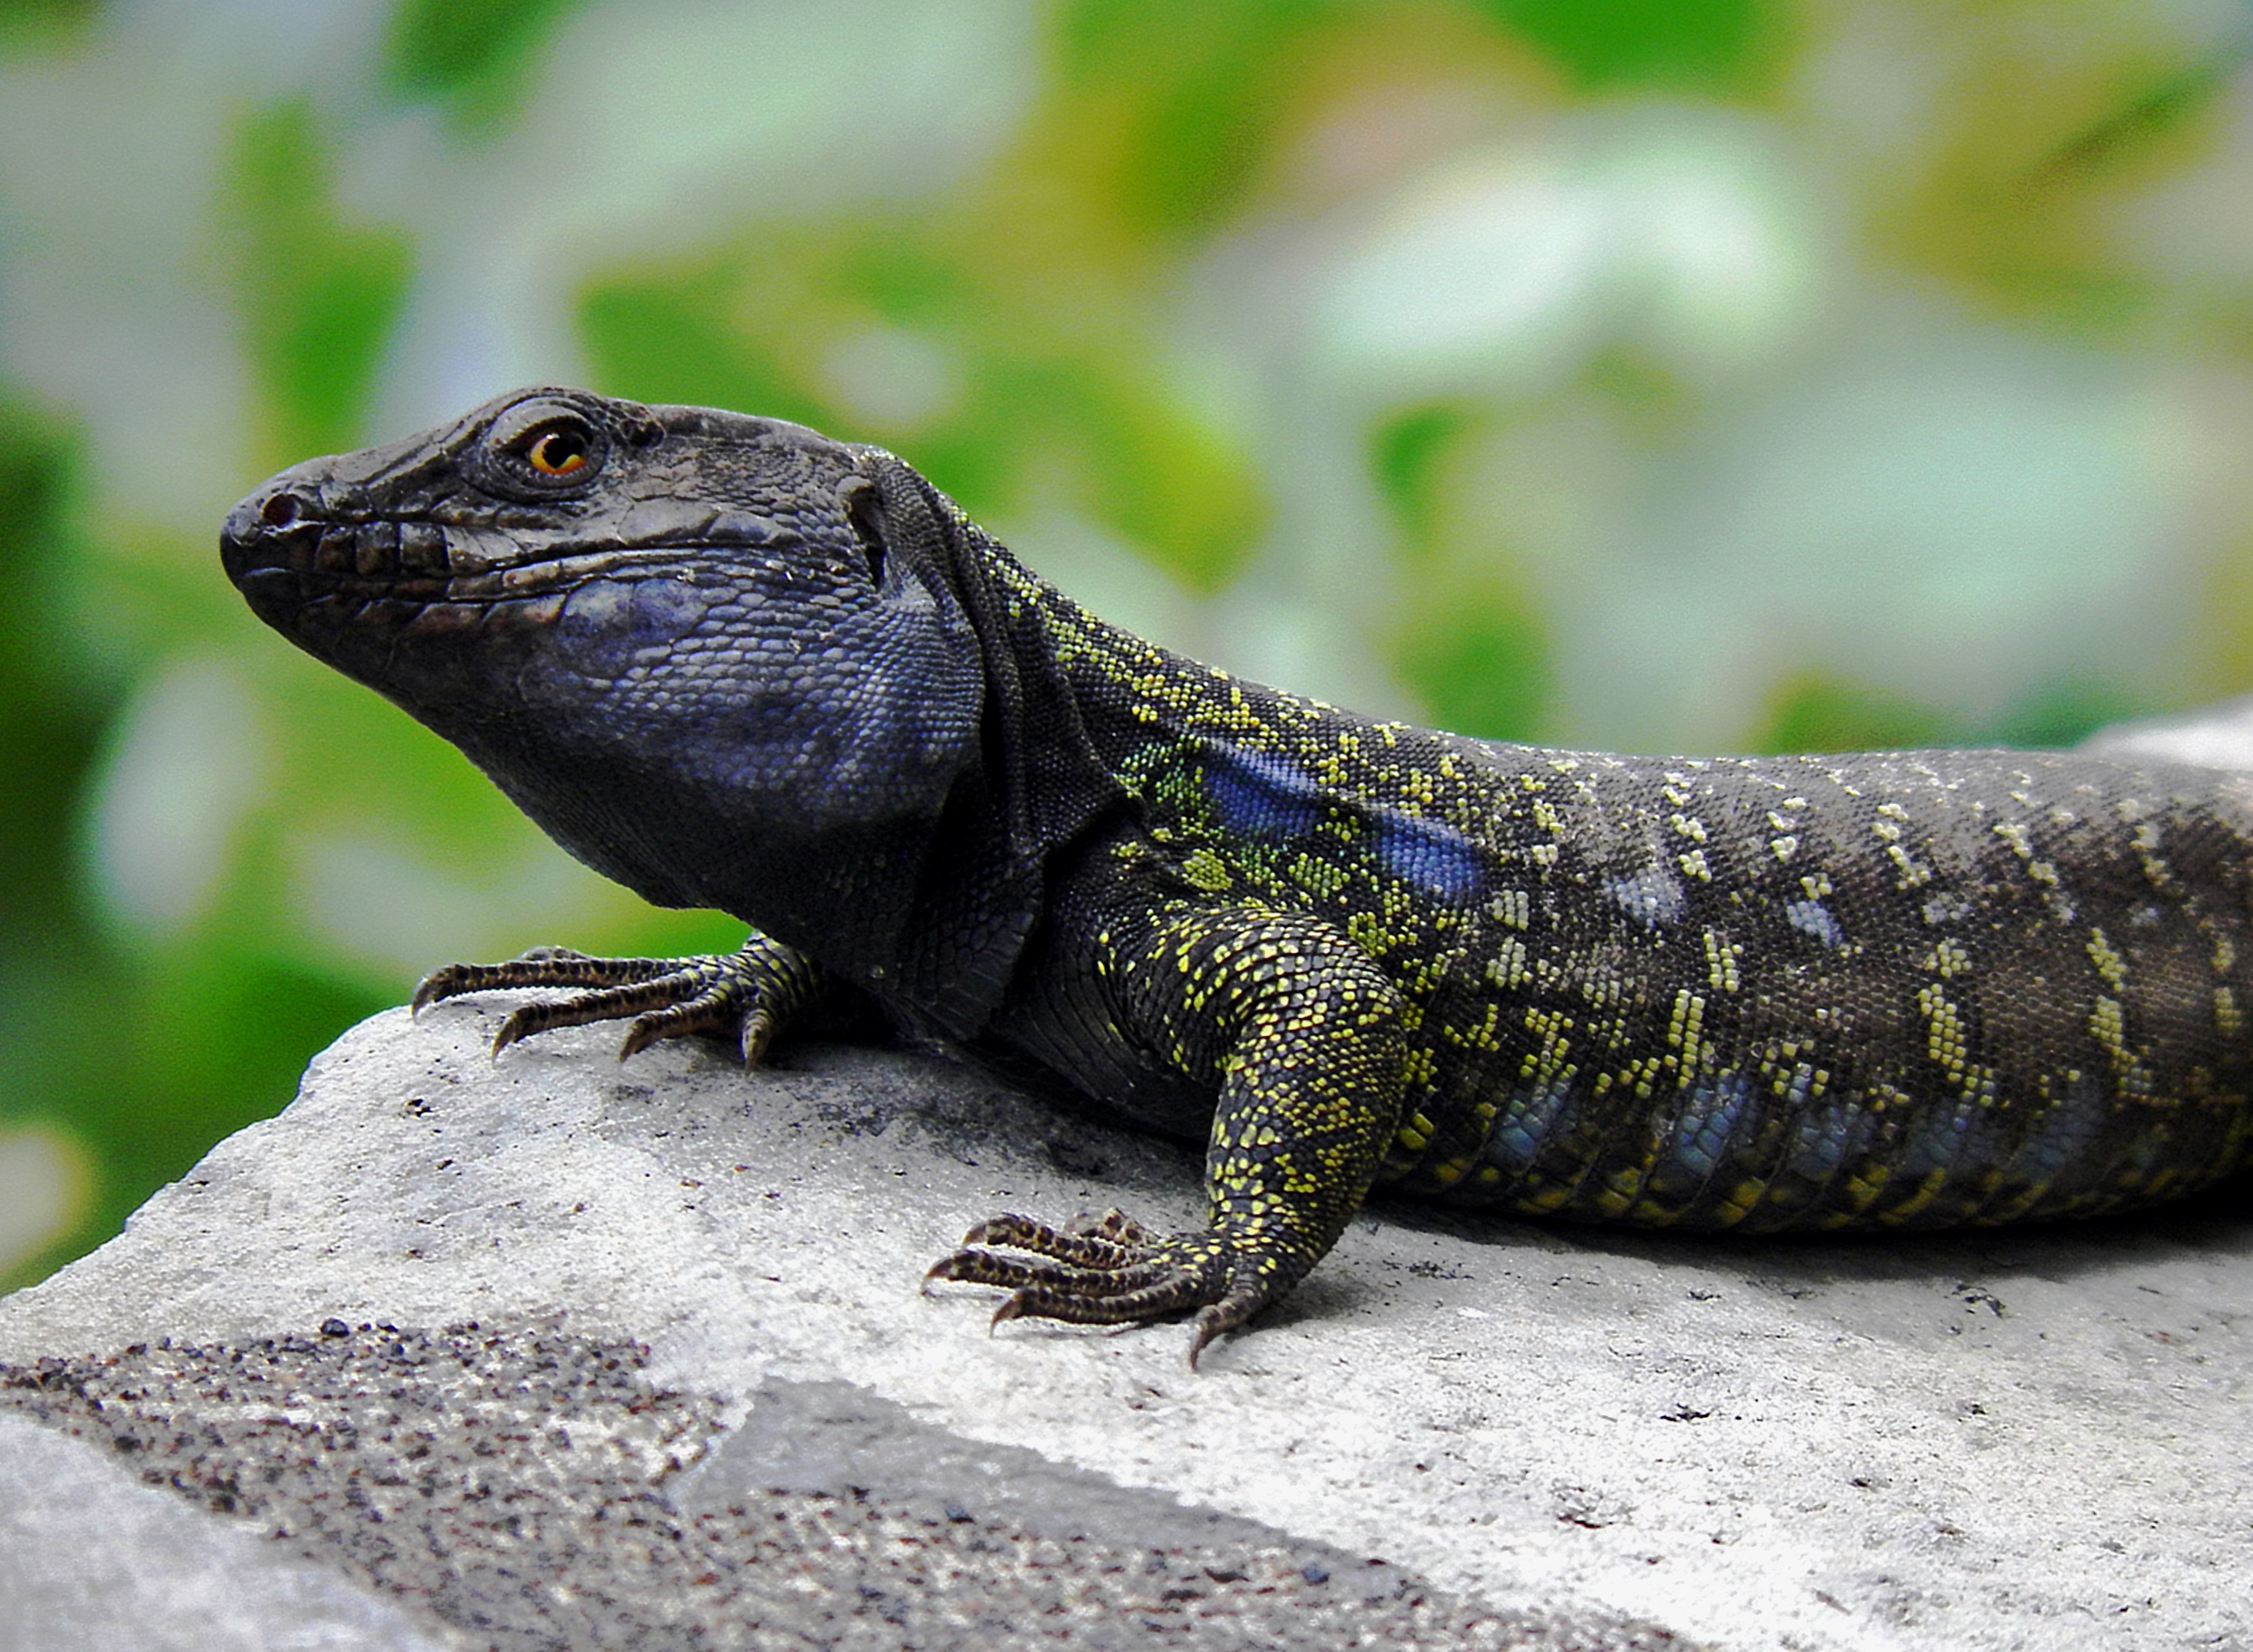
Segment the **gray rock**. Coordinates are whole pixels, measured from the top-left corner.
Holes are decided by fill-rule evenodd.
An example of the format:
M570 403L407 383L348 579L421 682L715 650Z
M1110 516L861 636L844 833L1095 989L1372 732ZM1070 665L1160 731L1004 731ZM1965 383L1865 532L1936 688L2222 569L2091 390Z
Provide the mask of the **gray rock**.
M400 1605L237 1526L213 1519L172 1493L143 1485L120 1466L117 1454L0 1412L0 1648L11 1652L207 1652L217 1647L237 1652L443 1652L471 1644L436 1624L416 1622Z
M291 1109L234 1139L141 1211L112 1245L0 1306L0 1409L95 1442L183 1500L180 1512L402 1600L467 1644L499 1647L1060 1647L1517 1648L1610 1652L1685 1646L1678 1636L1545 1589L1449 1590L1308 1520L1261 1523L1256 1502L1224 1514L1196 1469L1203 1441L1185 1436L1166 1460L1075 1453L1056 1422L1100 1439L1108 1418L1192 1416L1221 1390L1188 1375L1177 1326L1140 1338L986 1337L980 1302L920 1298L916 1278L974 1208L1130 1190L1142 1208L1179 1221L1196 1208L1193 1154L1064 1119L957 1067L903 1056L813 1047L753 1075L700 1049L652 1051L622 1077L602 1032L576 1032L490 1060L490 1006L370 1021L318 1059ZM1316 1484L1285 1479L1284 1513Z
M2130 761L2155 758L2218 769L2253 770L2253 696L2246 696L2188 714L2116 724L2099 731L2082 744L2086 751Z

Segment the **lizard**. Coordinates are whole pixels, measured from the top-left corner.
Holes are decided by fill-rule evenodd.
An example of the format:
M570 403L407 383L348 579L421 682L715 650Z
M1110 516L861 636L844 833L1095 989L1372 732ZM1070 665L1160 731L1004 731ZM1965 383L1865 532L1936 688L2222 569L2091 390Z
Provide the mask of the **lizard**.
M502 397L436 430L282 471L234 507L221 533L222 565L258 617L453 742L566 851L660 906L718 909L752 928L739 952L679 959L598 958L557 948L432 972L414 1008L468 993L548 987L506 1016L493 1049L562 1025L626 1021L623 1058L663 1037L716 1035L756 1063L778 1029L841 1006L1144 1127L1205 1142L1203 1225L1161 1233L1113 1212L1058 1225L1004 1213L976 1224L929 1275L1006 1291L994 1316L1109 1325L1193 1314L1190 1357L1287 1293L1335 1244L1373 1188L1524 1216L1713 1231L1915 1228L2098 1214L2190 1192L2244 1165L2253 1140L2253 780L2222 770L2000 749L1693 760L1492 743L1357 714L1214 670L1100 620L1040 579L901 458L779 420L541 387Z

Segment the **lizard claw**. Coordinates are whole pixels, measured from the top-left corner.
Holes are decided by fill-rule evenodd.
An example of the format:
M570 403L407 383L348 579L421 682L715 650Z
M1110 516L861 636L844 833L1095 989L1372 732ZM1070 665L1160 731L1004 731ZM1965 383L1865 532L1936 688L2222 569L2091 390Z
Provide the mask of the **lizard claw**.
M492 1042L494 1056L522 1039L554 1028L609 1020L630 1021L618 1057L621 1061L664 1039L701 1034L730 1037L749 1065L760 1061L782 1022L815 994L822 982L818 967L792 950L756 934L734 955L697 955L676 959L595 958L564 948L539 948L498 965L452 965L434 972L419 984L409 1007L415 1014L436 1002L471 993L543 987L576 988L568 996L522 1004L507 1016Z
M924 1281L949 1280L998 1286L1010 1293L995 1309L989 1328L1022 1317L1082 1324L1127 1324L1197 1308L1189 1358L1192 1370L1207 1343L1246 1320L1280 1291L1263 1287L1261 1271L1227 1235L1214 1229L1154 1237L1117 1210L1059 1230L1010 1213L990 1218L970 1230L959 1248L931 1266Z

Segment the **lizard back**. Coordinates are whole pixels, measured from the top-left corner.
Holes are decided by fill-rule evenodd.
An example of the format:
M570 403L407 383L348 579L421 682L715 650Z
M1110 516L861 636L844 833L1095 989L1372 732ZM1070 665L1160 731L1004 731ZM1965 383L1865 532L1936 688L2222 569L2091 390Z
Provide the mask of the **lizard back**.
M2243 1016L2253 998L2253 783L2227 772L2043 752L1945 750L1757 758L1647 758L1496 744L1367 718L1229 677L1116 631L1038 587L1099 750L1147 816L1151 838L1197 891L1322 917L1380 962L1410 1003L1409 1099L1380 1179L1406 1191L1529 1214L1741 1230L1977 1223L2095 1213L2186 1191L2243 1165L2253 1140L2253 1059Z

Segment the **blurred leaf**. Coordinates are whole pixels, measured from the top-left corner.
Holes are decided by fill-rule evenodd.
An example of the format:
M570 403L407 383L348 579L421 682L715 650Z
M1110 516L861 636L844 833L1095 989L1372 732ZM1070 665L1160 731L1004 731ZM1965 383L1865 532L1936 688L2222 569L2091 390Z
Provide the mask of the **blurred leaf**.
M1116 211L1131 235L1163 241L1209 229L1237 205L1264 158L1266 138L1295 81L1288 65L1303 35L1345 9L1329 0L1069 0L1052 23L1059 80L1036 147L1050 171L1075 178L1085 209Z
M1930 41L1947 94L1928 98L1914 145L1901 145L1871 182L1872 228L1880 254L1943 279L1992 305L2088 335L2124 337L2163 295L2144 233L2123 233L2159 179L2181 177L2209 154L2235 104L2225 93L2242 66L2243 34L2187 57L2179 27L2155 12L2089 5L2071 11L2050 0L1991 0Z
M461 127L472 131L490 130L517 109L538 53L563 19L577 8L580 0L402 0L393 14L382 65L386 80L400 94L440 101Z
M1416 408L1395 416L1378 431L1371 443L1371 466L1380 491L1393 511L1412 550L1426 551L1438 529L1439 494L1444 460L1454 450L1458 443L1482 416L1478 409L1448 401Z
M1754 89L1766 81L1782 54L1785 10L1772 0L1482 0L1482 8L1546 52L1584 90L1653 86L1721 92Z
M344 450L354 444L375 373L406 296L411 263L407 242L395 233L343 222L331 203L333 161L309 101L298 100L269 106L245 122L235 135L229 168L232 181L222 210L223 231L253 369L268 401L271 450L285 460Z
M1140 549L1193 590L1215 591L1239 569L1266 518L1265 491L1250 461L1188 412L1147 370L1120 359L1026 353L989 358L973 377L978 394L950 452L981 461L986 471L961 498L966 507L1001 519L1059 496ZM960 469L945 464L950 450L934 449L941 471ZM990 450L981 457L962 453L971 444Z
M2016 699L1979 732L1984 739L1996 744L2038 749L2055 749L2074 746L2109 724L2151 714L2156 708L2117 685L2070 675L2038 686Z
M632 278L596 285L578 307L579 335L596 380L606 393L646 402L710 406L812 424L824 410L800 391L775 359L724 319L729 283L725 272L692 271L675 280Z
M1524 742L1538 740L1553 690L1551 647L1538 617L1505 593L1490 592L1440 603L1424 603L1396 652L1399 673L1439 728L1482 738Z
M9 714L0 718L0 940L38 948L63 945L77 915L72 856L77 801L85 786L109 706L107 696L88 689L73 658L72 628L57 621L73 610L62 598L82 549L71 510L77 451L62 430L16 406L0 406L0 559L9 582L10 601L0 604L0 701Z
M1371 472L1399 526L1408 558L1407 622L1392 651L1398 675L1419 700L1430 721L1451 731L1483 738L1531 742L1538 738L1554 690L1552 650L1546 625L1512 576L1514 556L1490 532L1468 529L1455 519L1455 473L1475 455L1475 439L1494 422L1491 411L1467 402L1440 401L1407 409L1379 426L1370 443Z
M2253 55L2253 39L2240 38L2161 80L2159 84L2133 96L2059 145L2034 171L2029 181L2038 187L2063 185L2098 170L2133 160L2202 115L2217 97L2230 87Z
M1848 684L1809 672L1786 680L1771 697L1765 723L1751 742L1753 751L1775 754L1915 749L1963 743L1964 727L1943 709L1887 691Z
M18 49L51 48L70 43L89 25L101 10L97 0L0 0L0 53Z

